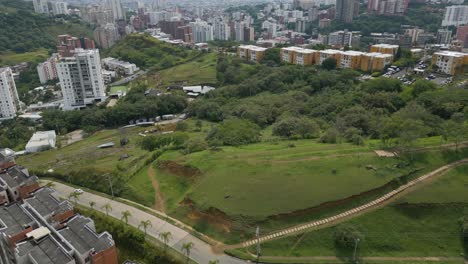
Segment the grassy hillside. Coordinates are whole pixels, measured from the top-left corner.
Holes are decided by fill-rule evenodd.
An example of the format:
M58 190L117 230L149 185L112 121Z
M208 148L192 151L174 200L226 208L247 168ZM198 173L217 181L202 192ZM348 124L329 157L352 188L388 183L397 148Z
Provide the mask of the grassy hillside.
M2 34L0 34L0 52L4 52L9 50L19 53L30 52L42 48L51 49L55 48L56 38L58 34L71 34L78 37L92 35L92 30L86 25L75 18L68 17L64 18L51 18L47 16L36 14L32 11L32 2L27 2L19 0L0 0L0 28L2 28Z
M447 257L460 257L463 251L463 246L460 236L460 228L459 219L468 211L468 197L466 193L468 166L463 166L447 173L431 183L424 186L386 207L351 220L340 225L354 226L362 233L364 238L360 246L359 253L361 257L380 256L405 257L426 257L430 256ZM334 241L334 233L337 227L331 227L325 229L266 243L262 247L263 256L289 256L293 258L299 256L334 256L351 257L350 253L336 248Z
M34 63L38 63L42 62L46 60L48 56L48 53L46 49L42 48L37 50L29 52L22 53L8 52L0 53L0 66L11 65L15 65L23 62Z
M199 52L171 45L160 41L146 34L132 34L134 35L129 35L115 45L109 50L105 52L106 55L114 57L134 63L138 66L148 69L158 70L168 68L185 62L195 57L200 54Z
M163 70L151 75L148 77L151 83L158 85L168 86L174 84L194 85L207 84L214 84L217 82L216 75L216 71L217 57L216 53L209 53L201 56L201 57L187 63L183 64L164 70Z

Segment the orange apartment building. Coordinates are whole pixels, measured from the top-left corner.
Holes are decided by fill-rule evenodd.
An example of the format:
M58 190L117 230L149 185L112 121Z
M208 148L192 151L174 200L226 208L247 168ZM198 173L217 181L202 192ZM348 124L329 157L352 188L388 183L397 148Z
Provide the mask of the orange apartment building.
M384 44L375 44L377 45L372 45L370 48L370 52L373 53L377 53L390 54L394 56L397 54L399 47L398 45Z
M282 61L285 62L297 65L313 65L314 63L315 55L317 52L316 50L300 48L301 47L288 47L286 48L282 48L280 52Z
M449 51L442 51L438 52L435 52L432 57L432 65L437 66L437 71L443 73L451 75L464 74L465 69L468 65L468 53L457 52Z
M267 48L260 47L252 45L242 45L238 47L237 52L238 57L251 61L257 62L257 63L261 62L265 55Z

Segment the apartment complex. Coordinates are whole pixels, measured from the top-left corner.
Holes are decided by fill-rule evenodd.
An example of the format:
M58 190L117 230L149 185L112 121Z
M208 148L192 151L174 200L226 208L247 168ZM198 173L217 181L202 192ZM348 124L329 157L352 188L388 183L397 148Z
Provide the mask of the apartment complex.
M59 55L63 57L69 56L73 56L74 50L79 48L86 49L96 49L95 44L93 40L88 38L83 37L79 38L67 34L63 35L59 35L58 37L57 44L57 50Z
M468 24L468 5L452 5L454 6L450 6L446 7L446 11L442 22L442 26L446 27L447 26L457 26L461 25Z
M44 84L52 80L58 79L57 67L57 63L60 57L57 53L55 53L46 61L42 63L38 64L37 69L39 77L41 84Z
M48 0L33 0L33 5L35 13L44 14L49 14Z
M368 3L368 10L370 13L374 13L380 15L402 15L406 12L408 8L409 0L369 0Z
M125 18L125 14L120 0L106 0L108 1L109 9L111 10L113 17L114 21L119 20L124 20Z
M231 37L231 29L228 23L224 22L221 18L217 18L214 22L214 31L213 36L215 40L229 40Z
M105 99L105 87L101 72L101 64L99 50L92 50L76 49L73 57L62 57L57 65L58 65L58 74L62 91L64 98L64 110L70 110L82 108L97 101L101 101Z
M242 45L238 47L237 54L239 57L247 60L257 62L261 62L261 61L265 55L267 48L264 48L252 45Z
M0 120L5 119L11 119L16 117L16 113L20 110L20 103L12 70L8 67L0 68Z
M377 53L390 54L394 56L397 54L399 47L398 45L384 44L375 44L377 45L372 45L370 48L370 52L373 53Z
M118 29L115 24L111 23L107 23L106 25L96 28L93 33L94 37L94 38L98 44L101 48L109 48L113 46L119 39L120 41L120 35L118 31Z
M58 2L52 2L50 3L52 7L52 11L53 15L65 15L69 14L68 7L68 3L66 2L62 2L56 1Z
M336 59L338 68L348 68L352 69L372 72L375 71L380 71L393 62L393 55L380 53L369 53L354 51L343 51L330 49L317 51L318 50L305 49L296 47L281 48L281 60L284 62L300 65L321 65L326 59L331 58Z
M109 58L102 59L102 65L109 70L117 72L122 75L126 75L127 76L135 74L139 69L135 64L129 62L123 61L111 57L107 57Z
M437 71L447 74L452 75L463 74L465 67L468 67L468 53L455 52L451 51L441 51L433 54L432 61L432 66L436 65Z
M284 62L290 63L298 65L313 65L315 61L315 54L317 51L309 49L306 49L298 47L287 47L280 50L281 58L281 60Z

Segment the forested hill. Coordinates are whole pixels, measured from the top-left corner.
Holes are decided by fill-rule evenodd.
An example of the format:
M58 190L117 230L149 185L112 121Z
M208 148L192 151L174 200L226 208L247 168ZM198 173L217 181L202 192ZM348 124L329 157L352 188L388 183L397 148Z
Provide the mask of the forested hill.
M195 57L201 53L197 51L179 47L162 42L146 34L133 34L127 36L122 40L120 41L109 50L105 51L105 54L114 57L134 63L140 67L158 70L168 68L187 61Z
M71 34L75 36L91 36L92 32L91 28L81 22L77 18L65 17L53 18L34 13L32 3L20 0L0 0L0 27L2 32L0 35L0 52L4 52L10 50L19 53L31 51L41 48L52 49L55 47L56 39L57 35L64 34Z

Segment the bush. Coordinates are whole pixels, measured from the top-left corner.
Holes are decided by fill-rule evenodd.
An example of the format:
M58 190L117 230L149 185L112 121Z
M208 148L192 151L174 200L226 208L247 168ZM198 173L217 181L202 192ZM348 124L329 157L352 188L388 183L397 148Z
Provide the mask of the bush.
M273 126L273 135L278 136L292 138L312 138L317 137L318 131L319 131L319 127L316 122L306 117L296 118L298 117L288 117L280 120L276 122Z
M336 128L332 127L327 130L326 133L321 136L320 141L322 143L326 143L335 144L338 142L339 134L339 133Z
M355 246L358 239L361 241L363 240L363 236L361 232L354 226L350 225L339 225L335 230L334 234L335 244L338 248L345 249L354 249Z
M174 149L178 149L189 139L188 135L184 133L176 132L176 133L154 136L149 136L142 139L139 143L142 149L149 151L153 151L164 147L170 147Z
M208 147L208 145L206 141L202 139L196 138L192 138L194 139L190 139L184 144L184 148L183 153L186 154L203 151L207 149Z
M218 126L212 128L208 135L207 139L212 146L221 145L237 146L242 145L259 142L260 140L260 127L253 123L249 121L240 119L227 119Z

